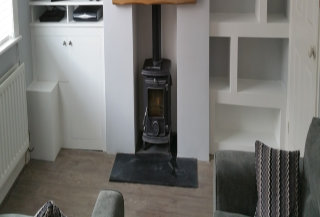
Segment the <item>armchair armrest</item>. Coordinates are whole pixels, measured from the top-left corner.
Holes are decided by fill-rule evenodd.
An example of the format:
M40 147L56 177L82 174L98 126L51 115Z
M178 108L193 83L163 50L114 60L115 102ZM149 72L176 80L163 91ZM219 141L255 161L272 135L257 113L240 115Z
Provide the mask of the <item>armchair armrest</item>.
M222 211L241 214L250 216L254 216L257 200L256 178L255 167L255 154L253 153L236 151L220 151L215 154L215 170L216 178L215 182L216 186L216 209Z
M124 200L122 194L119 192L110 190L106 190L100 192L93 211L92 216L93 217L124 217Z

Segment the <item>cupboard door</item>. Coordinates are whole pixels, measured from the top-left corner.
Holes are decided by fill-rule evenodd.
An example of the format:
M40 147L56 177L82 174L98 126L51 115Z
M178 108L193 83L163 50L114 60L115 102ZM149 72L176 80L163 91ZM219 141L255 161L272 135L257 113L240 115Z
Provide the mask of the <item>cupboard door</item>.
M103 51L103 38L98 36L70 36L68 42L69 57L66 71L66 77L69 82L60 84L62 104L64 128L65 147L70 148L79 148L88 149L105 150L105 101L104 84L105 80L104 75L104 67L103 62L104 58Z
M67 42L66 38L62 36L34 35L33 38L33 58L34 64L35 76L34 80L47 81L65 81L64 73L66 62L68 55L67 46Z

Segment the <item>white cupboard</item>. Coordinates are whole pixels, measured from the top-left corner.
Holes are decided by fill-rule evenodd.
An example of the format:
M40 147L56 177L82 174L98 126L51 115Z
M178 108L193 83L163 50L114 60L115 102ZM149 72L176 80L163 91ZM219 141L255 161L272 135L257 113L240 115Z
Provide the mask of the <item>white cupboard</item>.
M32 13L31 31L34 74L34 81L57 81L59 85L59 112L62 147L74 149L106 150L105 97L104 47L104 38L103 21L95 22L85 22L77 23L71 20L70 13L75 7L77 2L67 1L57 3L30 1ZM40 23L37 19L40 13L47 4L66 4L68 13L66 18L60 22ZM93 4L102 4L101 1ZM84 0L81 4L87 4Z
M34 27L32 30L32 35L34 62L34 78L40 81L59 81L59 87L61 124L63 147L68 148L75 148L99 150L105 150L105 111L104 62L103 29L99 28L89 28L41 27Z

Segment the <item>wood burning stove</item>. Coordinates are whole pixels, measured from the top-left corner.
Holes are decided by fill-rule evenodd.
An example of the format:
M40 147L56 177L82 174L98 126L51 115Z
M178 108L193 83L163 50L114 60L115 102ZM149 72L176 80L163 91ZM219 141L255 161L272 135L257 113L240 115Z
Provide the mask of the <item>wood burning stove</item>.
M168 151L172 157L169 163L172 169L173 174L175 174L177 166L176 162L177 152L176 147L173 147L171 140L171 87L172 83L170 71L171 65L171 60L161 58L161 5L152 5L152 33L153 41L153 59L146 59L142 71L142 75L144 80L143 84L144 106L145 112L143 122L143 132L142 137L143 145L143 149L147 149L149 145L168 145Z
M145 110L143 122L143 133L142 137L143 145L143 149L147 148L146 143L151 144L161 144L170 143L171 129L171 76L169 71L171 64L170 60L163 59L159 67L153 67L153 59L146 59L142 72L144 79L143 91L144 97L144 106Z
M169 144L169 150L170 152L171 138L171 86L172 84L170 71L171 65L171 60L161 58L161 5L152 5L152 19L153 51L153 59L146 59L141 73L144 79L143 86L144 108L145 110L143 122L143 136L142 134L143 148L146 149L151 144Z

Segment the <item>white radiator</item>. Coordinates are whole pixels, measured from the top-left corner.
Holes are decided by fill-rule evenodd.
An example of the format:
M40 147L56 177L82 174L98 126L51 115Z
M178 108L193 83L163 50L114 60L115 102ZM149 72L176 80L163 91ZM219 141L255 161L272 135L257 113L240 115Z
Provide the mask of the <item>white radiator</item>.
M3 187L18 164L24 156L29 146L28 126L26 93L25 76L24 64L19 66L15 66L0 79L0 189Z

